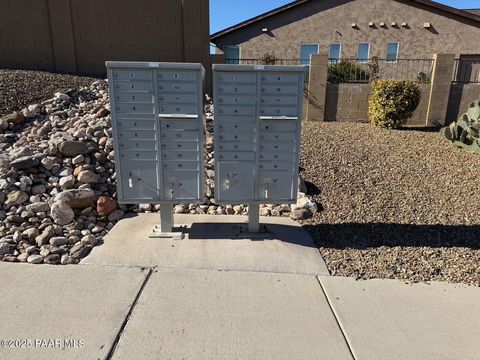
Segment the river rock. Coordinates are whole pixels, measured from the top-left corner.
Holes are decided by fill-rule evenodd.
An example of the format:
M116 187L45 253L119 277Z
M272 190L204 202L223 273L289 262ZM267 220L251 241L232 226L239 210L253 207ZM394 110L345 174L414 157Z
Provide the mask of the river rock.
M70 206L65 202L59 201L55 201L51 208L51 216L55 223L62 226L71 223L74 219L75 215L74 212Z
M84 170L79 173L77 179L79 182L86 183L97 183L99 178L98 175L93 172L89 170Z
M97 212L101 215L107 216L109 215L117 209L117 202L113 199L109 197L103 196L98 199L97 204Z
M74 157L88 153L89 151L88 145L84 142L78 141L65 141L61 143L60 143L58 147L58 149L62 155L69 157Z
M72 209L83 209L94 205L96 200L93 190L89 189L74 189L70 190L66 190L60 193L55 196L55 202L59 202L58 201L67 203Z

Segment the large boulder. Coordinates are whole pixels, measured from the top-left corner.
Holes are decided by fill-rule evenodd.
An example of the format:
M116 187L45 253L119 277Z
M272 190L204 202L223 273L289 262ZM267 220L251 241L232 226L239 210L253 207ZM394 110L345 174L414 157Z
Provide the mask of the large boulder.
M90 189L73 189L71 190L67 190L60 193L55 196L55 202L59 202L58 201L67 203L71 208L76 209L83 209L95 205L96 199L94 192Z
M57 201L55 202L54 202L51 208L51 216L55 223L61 226L67 225L73 221L75 216L74 212L70 206L66 203L61 201Z
M58 145L58 149L62 155L69 157L76 157L76 156L85 154L89 152L89 148L87 144L87 143L82 142L78 141L64 141Z

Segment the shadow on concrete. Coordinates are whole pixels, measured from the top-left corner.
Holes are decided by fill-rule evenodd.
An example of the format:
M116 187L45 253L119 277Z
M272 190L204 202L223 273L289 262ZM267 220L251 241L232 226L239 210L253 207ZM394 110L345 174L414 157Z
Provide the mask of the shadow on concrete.
M247 223L195 223L195 221L187 231L189 237L188 241L203 240L244 240L261 241L278 240L287 243L313 248L317 247L307 232L302 227L277 224L261 224L262 229L267 231L260 234L251 234L247 232Z
M480 249L480 225L419 225L384 223L346 223L342 224L329 224L305 225L304 229L308 231L316 243L320 247L341 249L348 248L363 249L382 246L391 247L401 246L404 247L464 247L474 249Z

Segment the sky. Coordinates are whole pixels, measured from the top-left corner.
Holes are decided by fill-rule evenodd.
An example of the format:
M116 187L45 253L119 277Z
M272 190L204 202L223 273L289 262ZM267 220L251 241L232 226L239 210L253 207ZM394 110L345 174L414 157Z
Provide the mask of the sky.
M213 33L263 13L293 1L291 0L210 0L210 32ZM437 2L461 9L474 8L480 8L480 0L437 0Z

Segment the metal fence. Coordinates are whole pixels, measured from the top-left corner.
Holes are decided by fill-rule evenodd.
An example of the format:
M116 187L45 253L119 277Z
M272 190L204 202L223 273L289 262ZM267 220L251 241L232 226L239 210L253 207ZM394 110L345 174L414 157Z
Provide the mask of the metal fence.
M465 84L468 83L480 83L480 59L455 59L453 75L452 81L455 83Z
M388 59L372 58L367 60L354 58L350 59L329 59L328 80L329 83L368 83L376 79L399 80L408 80L415 81L426 84L430 83L433 69L433 59L398 59L394 61Z
M225 63L228 64L254 65L299 65L303 64L302 60L300 59L277 59L271 58L273 59L225 59Z

